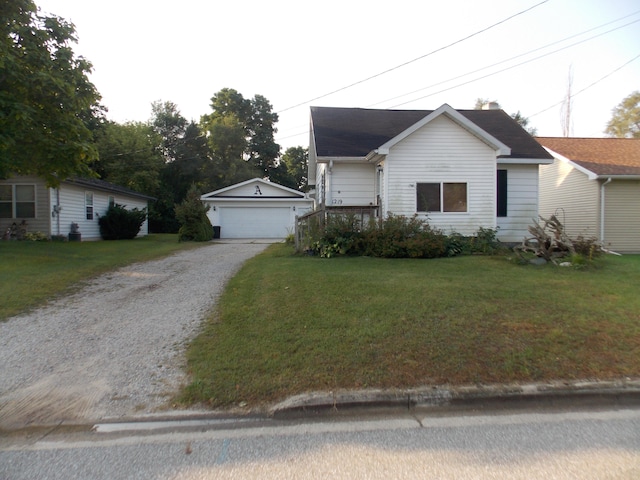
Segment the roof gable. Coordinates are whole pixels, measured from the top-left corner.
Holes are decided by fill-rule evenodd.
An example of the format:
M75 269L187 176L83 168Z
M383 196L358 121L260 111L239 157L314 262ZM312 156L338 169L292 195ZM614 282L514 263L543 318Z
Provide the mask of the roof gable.
M624 176L640 176L640 139L614 138L580 138L558 137L537 137L538 141L545 147L591 173L591 177Z
M281 185L258 178L255 178L236 184L205 194L201 195L202 200L210 200L216 198L248 198L263 199L286 198L307 198L304 193Z
M363 157L391 140L419 122L435 112L439 115L446 112L460 124L470 127L467 121L475 125L470 128L478 133L482 131L511 149L511 153L505 157L513 158L552 159L551 155L513 119L502 110L456 110L446 104L436 110L384 110L353 108L311 107L312 132L316 155L320 157Z
M510 155L511 149L506 145L482 129L448 105L445 104L438 109L430 113L378 148L379 152L384 154L393 146L440 116L444 116L448 118L496 150L499 155L504 156Z

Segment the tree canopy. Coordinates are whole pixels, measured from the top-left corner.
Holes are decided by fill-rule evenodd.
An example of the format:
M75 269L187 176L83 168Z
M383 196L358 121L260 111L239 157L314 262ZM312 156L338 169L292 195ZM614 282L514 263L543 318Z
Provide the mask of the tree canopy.
M57 185L60 180L70 176L92 174L89 165L97 156L90 126L101 114L100 95L87 76L93 67L85 58L75 56L70 44L77 42L74 25L57 16L42 16L33 0L13 0L0 3L0 178L6 178L14 174L32 174L44 177L49 185Z
M522 115L520 111L515 112L510 115L517 123L531 135L533 136L537 135L537 129L529 125L530 119ZM474 107L475 110L482 110L486 104L493 104L498 108L502 108L497 101L491 101L486 98L477 98Z
M635 91L626 97L613 109L611 118L606 127L605 133L612 137L627 138L640 138L640 91Z

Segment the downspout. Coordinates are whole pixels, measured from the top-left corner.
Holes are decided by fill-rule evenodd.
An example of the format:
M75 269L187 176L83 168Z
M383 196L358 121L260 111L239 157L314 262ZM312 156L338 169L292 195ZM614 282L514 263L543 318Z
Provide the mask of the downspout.
M57 234L59 237L60 235L60 209L61 211L60 204L60 197L59 188L60 187L56 188L56 209L55 207L56 214Z
M604 247L605 225L605 186L611 182L613 178L609 177L601 186L600 199L600 210L601 208L600 217L600 242Z
M332 188L333 188L331 175L332 177L333 163L333 159L329 160L328 176L327 181L325 187L325 206L332 206Z

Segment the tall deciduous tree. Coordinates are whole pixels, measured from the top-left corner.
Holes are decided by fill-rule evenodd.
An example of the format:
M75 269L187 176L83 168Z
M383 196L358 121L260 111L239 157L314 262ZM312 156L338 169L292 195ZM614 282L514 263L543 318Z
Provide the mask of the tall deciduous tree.
M287 149L281 159L281 163L285 165L289 174L295 179L295 188L304 191L308 191L308 149L300 146L295 147L291 147Z
M608 136L623 138L640 138L640 91L635 91L623 99L618 106L615 107L612 112L612 117L608 123L605 132Z
M160 151L161 139L147 123L135 122L120 124L111 122L103 126L97 135L97 146L99 153L99 161L94 163L94 169L104 180L153 196L157 196L160 186L160 173L165 163Z
M225 177L228 182L244 180L253 176L269 177L270 173L277 165L280 148L274 140L274 135L278 130L274 127L279 117L272 110L272 106L265 97L256 94L253 99L246 99L234 89L225 88L214 95L211 100L212 113L203 116L201 120L202 128L207 131L214 159L221 177Z
M33 0L3 0L0 4L0 179L15 174L32 174L44 177L50 185L57 185L59 181L70 176L91 174L89 165L97 153L93 144L92 133L88 126L101 112L98 92L87 76L93 66L84 58L75 56L71 46L76 40L74 26L60 17L41 15Z

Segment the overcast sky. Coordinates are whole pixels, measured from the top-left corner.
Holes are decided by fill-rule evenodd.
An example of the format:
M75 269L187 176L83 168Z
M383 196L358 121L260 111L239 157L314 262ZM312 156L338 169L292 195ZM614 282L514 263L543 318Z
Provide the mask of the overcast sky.
M248 99L259 93L269 100L280 117L276 139L284 148L297 145L308 146L309 106L415 109L436 109L445 102L457 109L472 109L477 98L496 99L509 114L520 111L541 136L563 136L561 103L567 92L572 71L571 91L575 95L571 111L572 136L601 137L612 110L625 96L640 88L640 2L634 0L462 0L432 1L324 0L320 2L273 0L185 0L166 2L155 0L34 0L43 12L57 15L75 23L79 40L73 51L91 61L94 67L91 79L101 94L109 119L119 122L149 120L153 100L174 101L185 118L197 121L210 110L210 97L224 87L235 89Z

